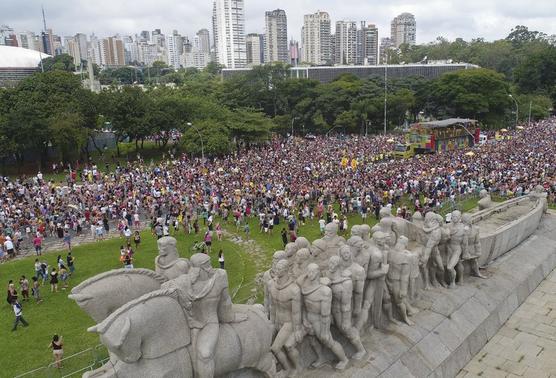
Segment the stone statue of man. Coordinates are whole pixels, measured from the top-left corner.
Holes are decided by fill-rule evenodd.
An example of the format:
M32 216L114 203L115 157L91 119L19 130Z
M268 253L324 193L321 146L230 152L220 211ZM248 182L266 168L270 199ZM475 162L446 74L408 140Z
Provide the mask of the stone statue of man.
M439 215L429 211L425 216L423 231L424 231L424 246L420 263L424 284L424 289L429 291L431 282L437 287L439 284L436 275L437 269L442 270L444 266L443 263L438 246L439 246L442 236L442 231L440 228L440 224Z
M353 259L356 263L360 265L365 270L365 274L367 273L370 256L370 246L359 236L353 236L348 239L347 243L352 251Z
M479 192L480 199L478 203L479 210L482 210L490 208L494 205L492 201L491 197L487 190L483 189Z
M296 253L294 259L293 272L293 276L299 284L303 280L306 273L306 268L309 263L311 263L310 257L311 257L309 249L305 248L300 248Z
M387 245L388 235L380 231L375 231L372 237L372 244L369 250L370 255L363 301L361 315L356 324L356 327L360 332L366 324L371 311L372 311L372 327L380 327L382 316L382 303L385 284L385 276L389 269L387 262L388 245Z
M155 271L169 280L176 278L183 274L187 274L190 269L190 263L188 259L180 258L177 249L177 242L174 237L166 236L158 239L157 243L159 254L155 259Z
M352 313L355 323L361 316L362 305L363 299L365 282L366 278L366 273L365 269L355 262L353 260L353 256L349 245L344 245L340 247L341 268L350 273L353 285L352 308Z
M301 369L300 360L300 355L296 345L301 343L305 335L305 331L302 322L302 301L300 289L291 276L288 270L289 266L287 260L281 260L277 264L274 270L275 276L272 280L269 288L271 301L270 308L270 319L275 328L277 334L272 345L271 350L284 369L290 375L299 373Z
M359 331L353 326L352 317L352 309L353 283L348 271L343 270L341 266L341 258L338 256L332 256L329 261L328 267L327 276L330 281L330 287L332 291L332 315L337 328L352 344L355 348L356 352L353 356L354 359L361 359L366 353L360 339Z
M191 257L192 268L188 274L182 275L164 284L163 288L177 288L179 301L185 311L191 331L194 349L196 377L205 378L214 378L214 363L215 351L219 335L220 323L229 323L243 321L247 318L245 314L233 312L231 299L228 292L228 282L226 270L212 268L209 255L198 253Z
M341 345L333 339L330 331L331 317L332 292L330 288L320 282L320 271L318 265L312 263L307 266L307 273L301 282L301 291L303 298L304 309L303 314L303 320L306 332L310 335L310 342L317 356L317 360L312 365L312 367L319 367L326 363L326 359L322 350L320 343L330 349L339 361L335 366L336 369L343 370L349 362Z
M270 269L263 273L264 295L264 300L263 304L264 304L265 311L269 316L270 312L270 305L271 303L270 298L270 294L269 290L270 284L275 275L275 271L277 263L282 260L286 260L286 255L285 251L276 251L273 255L272 264Z
M452 212L451 222L447 227L449 233L449 237L447 249L448 254L446 267L449 277L449 287L454 289L456 280L456 267L460 262L462 254L465 235L465 226L461 221L461 212L457 210Z
M465 237L464 248L462 256L462 260L469 263L471 270L471 274L477 277L482 278L487 278L479 272L479 267L478 260L481 256L482 252L480 240L479 235L479 230L476 226L472 224L472 217L470 213L465 213L462 217L462 221L465 227Z
M411 261L409 256L406 252L408 240L405 236L401 236L395 248L391 249L388 255L389 270L386 277L386 283L392 300L396 306L401 317L404 322L409 325L415 325L408 317L407 300L411 268Z

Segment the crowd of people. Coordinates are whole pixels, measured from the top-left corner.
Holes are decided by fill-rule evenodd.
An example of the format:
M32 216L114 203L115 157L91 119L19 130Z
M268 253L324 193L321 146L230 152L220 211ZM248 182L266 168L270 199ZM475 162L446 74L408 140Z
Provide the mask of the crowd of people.
M325 218L327 223L336 217L341 218L340 231L347 220L346 213L357 212L364 218L370 213L377 214L381 206L389 203L396 204L404 195L421 211L438 206L459 196L485 189L502 196L517 196L528 192L537 185L543 185L549 193L549 202L554 203L556 192L554 145L556 141L556 118L551 118L508 133L509 138L475 147L472 155L466 149L405 159L376 159L392 149L391 136L357 137L317 137L311 140L300 138L276 138L264 145L241 150L227 156L204 160L187 156L171 157L157 164L147 164L140 159L107 172L90 163L79 171L71 170L65 183L47 181L40 172L32 178L11 180L5 176L0 183L0 255L3 259L15 256L23 244L35 247L36 254L40 255L44 238L59 238L71 249L71 238L89 228L94 239L103 239L113 223L129 241L140 227L142 219L149 219L158 238L183 224L185 232L204 232L201 228L206 226L212 236L214 217L218 215L226 222L235 221L239 228L244 217L259 217L261 230L270 234L282 220L302 224L309 218ZM397 216L409 216L410 210L400 206Z

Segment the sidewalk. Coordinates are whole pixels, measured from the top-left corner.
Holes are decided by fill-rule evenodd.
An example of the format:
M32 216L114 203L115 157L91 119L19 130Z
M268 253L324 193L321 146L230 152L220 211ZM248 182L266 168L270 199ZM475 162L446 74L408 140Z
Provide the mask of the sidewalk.
M464 368L456 377L463 378L486 377L491 378L504 377L549 378L556 377L556 269L531 293L526 300L514 313L498 332Z

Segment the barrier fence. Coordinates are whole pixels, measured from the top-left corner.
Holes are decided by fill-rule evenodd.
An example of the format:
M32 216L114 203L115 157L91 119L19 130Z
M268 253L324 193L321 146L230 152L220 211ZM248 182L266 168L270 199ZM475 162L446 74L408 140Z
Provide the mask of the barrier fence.
M93 370L101 366L109 360L108 352L104 345L100 344L96 346L86 349L63 358L61 368L57 368L55 361L49 364L15 376L14 378L62 378L77 377L81 376L84 372Z

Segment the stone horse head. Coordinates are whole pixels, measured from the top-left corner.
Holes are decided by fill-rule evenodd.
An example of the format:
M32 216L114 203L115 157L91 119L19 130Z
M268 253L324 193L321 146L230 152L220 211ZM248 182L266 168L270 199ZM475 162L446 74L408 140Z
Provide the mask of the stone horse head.
M80 284L72 289L71 293L68 297L76 301L79 306L94 320L98 323L101 322L122 305L147 293L160 289L161 285L167 280L164 277L151 270L145 269L134 269L130 270L122 269L118 269L99 274L84 281Z

